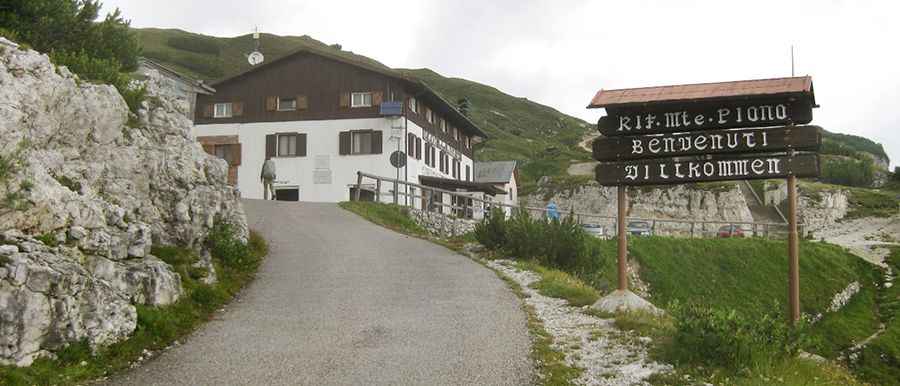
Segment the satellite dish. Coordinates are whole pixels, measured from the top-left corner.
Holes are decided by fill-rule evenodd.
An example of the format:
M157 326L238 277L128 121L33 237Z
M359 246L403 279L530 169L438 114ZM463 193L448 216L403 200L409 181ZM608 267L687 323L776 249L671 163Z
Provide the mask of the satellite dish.
M264 61L264 57L262 53L258 51L254 51L248 55L248 61L251 66L254 66L259 64L263 62Z

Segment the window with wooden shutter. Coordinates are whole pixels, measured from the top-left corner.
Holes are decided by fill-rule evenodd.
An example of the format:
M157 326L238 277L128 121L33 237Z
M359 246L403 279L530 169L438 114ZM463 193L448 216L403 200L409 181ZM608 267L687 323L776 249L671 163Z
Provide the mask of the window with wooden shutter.
M308 109L308 101L307 96L303 95L297 95L296 98L296 108L299 110L304 110Z
M230 165L237 166L241 165L242 157L241 148L242 150L241 144L239 143L237 144L230 144L229 146L231 162Z
M266 160L275 156L277 148L277 137L274 133L270 135L266 135L266 143L265 154Z
M307 153L307 133L301 133L297 135L297 151L296 156L306 157Z
M236 117L241 116L243 115L244 107L244 106L243 102L234 102L232 105L232 116Z
M415 150L416 156L414 157L418 160L422 160L422 143L421 138L417 137L415 139Z
M372 105L377 106L379 106L383 101L383 92L381 91L376 91L372 93Z
M276 111L277 109L278 102L278 98L275 96L270 96L266 97L266 111Z
M412 133L408 133L407 135L406 142L406 152L408 157L414 157L415 153L414 152L415 137Z
M339 155L349 155L351 152L351 131L339 132Z
M372 134L372 154L381 154L382 152L382 132L380 131L374 131Z
M465 170L466 170L465 175L465 179L466 181L470 181L471 179L471 167L468 165L466 165Z
M213 117L214 111L214 104L207 104L204 109L203 112L203 117L205 118L209 118Z
M340 107L345 108L349 108L350 106L350 94L351 93L347 92L345 93L341 93L340 95L340 99L339 104L340 102Z

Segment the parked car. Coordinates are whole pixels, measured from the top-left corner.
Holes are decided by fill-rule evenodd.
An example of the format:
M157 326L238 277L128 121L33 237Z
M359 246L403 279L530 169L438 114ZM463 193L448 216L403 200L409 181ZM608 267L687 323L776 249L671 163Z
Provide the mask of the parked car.
M627 224L626 229L627 233L631 235L640 236L652 236L652 231L651 224L646 221L632 221Z
M597 224L582 224L582 229L588 234L595 237L602 238L606 238L605 229L601 225Z
M717 236L721 238L738 237L744 237L744 231L739 226L735 225L727 225L720 227L718 231Z

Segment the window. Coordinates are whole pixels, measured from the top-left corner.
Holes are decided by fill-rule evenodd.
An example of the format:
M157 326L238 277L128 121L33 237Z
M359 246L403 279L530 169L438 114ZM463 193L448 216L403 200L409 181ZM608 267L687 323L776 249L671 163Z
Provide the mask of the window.
M228 118L232 117L232 103L216 103L214 109L214 118Z
M414 113L418 113L418 106L417 101L416 99L411 97L409 100L409 110Z
M422 143L421 138L417 137L415 139L415 157L417 160L421 160L422 156Z
M466 149L471 148L471 137L467 135L464 135L464 139Z
M466 165L465 172L465 179L466 181L470 181L471 169L470 165Z
M372 107L372 92L365 92L363 93L352 93L351 98L351 107Z
M454 140L459 141L460 139L459 131L456 127L452 127L452 133Z
M214 145L213 152L215 156L224 160L230 165L235 165L236 161L234 151L236 150L232 147L236 147L238 145L226 144L220 145Z
M372 154L372 131L358 131L351 133L351 154Z
M425 110L426 120L430 123L434 123L433 120L433 114L431 110L426 107Z
M297 102L295 98L283 98L279 97L278 100L277 111L292 111L296 110L296 102Z
M439 119L439 127L441 128L442 132L445 132L446 134L447 128L446 122L443 118Z
M406 152L408 157L415 158L415 148L416 138L414 134L408 132L407 137L407 150Z
M297 155L297 134L279 134L277 138L278 142L278 149L277 156L282 157L291 157Z

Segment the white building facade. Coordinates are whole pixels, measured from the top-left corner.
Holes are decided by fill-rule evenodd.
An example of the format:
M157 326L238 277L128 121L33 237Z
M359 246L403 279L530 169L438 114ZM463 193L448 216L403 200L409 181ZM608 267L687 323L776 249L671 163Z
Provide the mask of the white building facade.
M263 186L260 180L261 165L269 156L275 161L277 176L274 185L278 199L314 202L337 202L350 200L357 184L357 171L421 184L424 176L432 186L455 191L479 191L474 179L473 145L476 137L485 138L484 133L454 107L422 83L402 76L389 69L360 64L326 52L302 50L214 84L217 92L209 96L200 96L197 101L194 134L208 152L226 159L230 166L229 178L245 198L263 198ZM400 192L421 196L412 200L400 194L400 200L419 209L422 205L421 192L409 192L402 186ZM389 160L394 151L402 152L406 165L396 169ZM381 199L386 202L393 201L392 186L382 186ZM372 182L364 182L363 197L373 198ZM495 194L497 189L486 187Z

